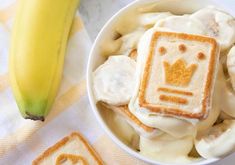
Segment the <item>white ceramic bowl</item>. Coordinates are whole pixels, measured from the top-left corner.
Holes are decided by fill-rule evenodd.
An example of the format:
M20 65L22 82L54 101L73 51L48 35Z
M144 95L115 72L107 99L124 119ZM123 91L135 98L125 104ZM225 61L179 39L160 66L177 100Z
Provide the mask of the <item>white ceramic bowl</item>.
M116 23L121 19L130 11L138 7L144 6L144 5L152 3L156 3L154 10L159 11L169 11L175 14L184 14L191 13L198 10L198 9L203 8L209 5L217 6L219 9L224 7L212 0L137 0L122 9L117 13L107 22L98 35L95 41L89 57L87 72L87 84L89 99L94 113L97 119L105 131L117 145L118 145L124 150L130 154L142 160L152 164L157 164L164 165L164 163L156 161L141 155L123 142L120 137L115 134L113 129L110 126L110 122L104 114L96 105L94 96L93 92L92 81L92 73L98 66L104 62L104 57L100 54L101 50L101 46L107 38L113 34L113 28ZM189 164L192 165L200 165L209 164L217 161L220 159L200 159L202 160ZM232 12L224 8L225 11ZM132 19L134 18L129 18Z

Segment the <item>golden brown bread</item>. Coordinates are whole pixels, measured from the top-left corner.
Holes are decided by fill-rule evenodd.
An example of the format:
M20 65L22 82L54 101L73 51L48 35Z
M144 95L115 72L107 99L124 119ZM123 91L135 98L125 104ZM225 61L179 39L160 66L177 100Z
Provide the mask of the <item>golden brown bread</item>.
M59 165L64 163L67 161L72 162L70 163L75 164L77 163L87 165L85 164L103 165L103 163L100 157L99 156L83 137L78 133L74 132L69 135L69 136L65 137L54 145L41 154L41 155L32 162L33 165L40 165L57 164Z

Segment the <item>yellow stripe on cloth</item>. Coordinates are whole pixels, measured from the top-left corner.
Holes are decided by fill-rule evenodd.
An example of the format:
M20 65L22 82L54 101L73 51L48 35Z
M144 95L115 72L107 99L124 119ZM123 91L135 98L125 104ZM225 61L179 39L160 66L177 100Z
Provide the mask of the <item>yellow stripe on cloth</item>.
M18 144L23 142L24 141L40 128L48 123L65 110L80 99L86 92L86 81L84 80L79 83L80 84L75 85L57 99L54 104L51 111L44 122L36 121L29 121L33 123L25 125L17 130L13 133L1 139L0 140L0 157L11 149L15 148Z
M133 157L118 147L110 138L105 135L102 135L93 145L93 146L97 152L101 157L104 162L109 165L116 164L127 165L147 165L147 163L145 163L142 161L134 157Z
M12 4L6 8L5 8L1 10L0 11L0 21L4 23L8 21L14 14L17 6L17 2L16 2Z
M69 89L66 93L61 96L56 100L52 109L48 116L47 115L46 122L48 122L56 116L60 114L62 112L68 107L80 99L86 92L86 82L87 81L83 80L77 85L75 85Z
M72 26L70 32L70 37L74 35L75 33L81 31L79 30L83 29L84 26L82 21L80 17L81 16L75 16L75 18L74 18Z
M7 73L3 75L0 75L0 92L7 88L9 86L8 75Z

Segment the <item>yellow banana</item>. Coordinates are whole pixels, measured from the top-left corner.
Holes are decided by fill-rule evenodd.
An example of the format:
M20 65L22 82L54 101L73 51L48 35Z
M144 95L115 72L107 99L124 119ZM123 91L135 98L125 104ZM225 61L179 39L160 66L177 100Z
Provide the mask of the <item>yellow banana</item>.
M59 85L61 80L63 68L65 52L69 33L73 18L79 2L79 0L19 0L13 30L10 51L10 61L9 65L11 86L20 111L23 117L35 120L40 120L44 121L44 119L50 110L56 96Z

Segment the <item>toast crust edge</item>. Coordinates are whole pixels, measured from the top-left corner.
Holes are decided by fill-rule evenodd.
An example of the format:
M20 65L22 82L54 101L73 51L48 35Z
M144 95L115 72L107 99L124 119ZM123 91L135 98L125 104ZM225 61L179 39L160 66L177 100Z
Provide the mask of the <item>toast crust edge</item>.
M215 73L214 71L216 63L215 63L217 59L217 43L215 39L208 37L189 34L182 33L166 32L155 32L152 37L150 45L150 49L146 62L143 75L143 81L141 81L141 84L139 90L139 104L141 107L145 107L151 111L154 112L158 113L162 113L163 112L166 116L170 116L172 115L184 117L194 119L201 119L199 120L206 118L207 114L207 107L210 105L211 101L212 86L213 78ZM212 48L209 61L209 65L207 75L206 83L203 92L202 105L201 103L202 109L202 111L198 113L192 113L186 112L180 109L174 108L170 108L162 107L151 104L147 102L145 98L145 94L147 86L149 80L149 76L150 72L149 71L151 67L151 62L155 51L154 47L157 41L160 36L168 36L187 40L196 41L207 43L210 43L212 46Z
M126 114L127 117L137 125L147 132L150 133L156 130L155 128L148 126L143 123L134 115L130 112L128 106L127 105L119 107L122 108L119 110L123 112L120 112Z
M57 142L57 143L50 147L45 151L37 158L34 161L33 159L32 165L38 165L44 158L48 157L61 147L65 145L70 139L74 137L79 138L80 141L81 139L81 141L85 146L88 150L92 157L96 160L99 165L103 165L103 163L100 157L96 152L86 140L82 135L77 132L72 132L71 134L65 137L61 140Z
M103 102L99 102L100 105L105 108L109 110L111 110L115 112L124 117L124 119L129 120L138 126L145 131L149 133L151 133L155 131L157 129L146 125L143 123L134 115L130 111L128 107L128 105L115 106L111 106L108 104Z

